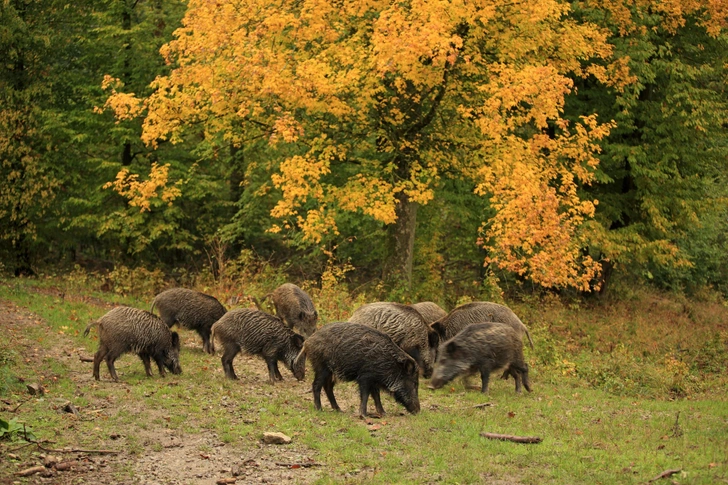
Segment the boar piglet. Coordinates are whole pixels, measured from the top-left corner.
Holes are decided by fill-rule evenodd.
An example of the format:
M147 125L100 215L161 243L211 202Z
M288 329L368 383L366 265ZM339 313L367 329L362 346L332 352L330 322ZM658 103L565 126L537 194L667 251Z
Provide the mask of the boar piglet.
M412 414L418 413L420 409L418 394L418 367L415 361L393 342L390 337L379 331L364 325L347 322L336 322L324 326L307 339L297 361L305 363L307 357L310 361L315 373L313 384L313 394L315 409L321 410L320 392L323 388L333 409L340 410L333 392L335 381L357 381L360 392L359 416L365 419L368 399L372 395L378 415L385 415L380 398L380 388L387 391Z
M170 327L176 323L183 327L196 331L202 339L204 352L213 353L213 347L210 341L211 326L226 313L225 307L214 297L197 291L183 288L174 288L164 291L157 295L152 303L151 312L157 307L161 319Z
M118 376L113 362L124 353L133 353L138 355L144 364L146 375L151 376L150 358L154 360L158 367L161 376L165 376L165 367L174 374L178 374L182 372L179 359L180 345L178 334L170 331L169 327L159 318L151 313L131 307L117 307L108 312L98 320L90 323L84 331L84 336L88 336L90 329L94 326L98 327L99 341L99 347L94 357L93 372L94 379L99 380L99 369L101 360L105 360L109 371L114 380L118 382Z
M516 382L516 392L521 392L521 380L527 391L532 392L528 376L528 366L524 360L521 337L507 324L488 322L490 323L469 325L454 337L441 345L431 384L435 389L440 388L444 385L460 375L467 375L480 371L482 384L481 392L487 392L491 372L501 368L506 368L503 376L512 375Z
M212 338L213 352L215 338L223 345L222 365L227 377L231 379L237 379L232 363L235 357L240 351L262 357L266 362L271 383L282 379L278 366L278 361L282 361L298 380L303 380L305 376L305 362L301 365L295 365L294 362L304 343L304 338L287 327L280 318L258 310L246 308L231 310L212 326Z

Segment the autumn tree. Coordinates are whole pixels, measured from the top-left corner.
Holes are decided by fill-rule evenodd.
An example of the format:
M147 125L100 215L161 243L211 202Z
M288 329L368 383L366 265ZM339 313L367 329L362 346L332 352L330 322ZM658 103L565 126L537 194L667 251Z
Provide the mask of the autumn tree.
M574 121L562 117L565 97L573 90L572 76L590 76L610 86L624 82L621 64L592 65L594 59L608 60L612 52L604 32L591 23L570 20L568 5L554 1L453 3L449 2L285 2L276 5L252 0L211 3L192 0L177 38L162 49L174 70L154 82L155 93L145 100L121 94L108 100L121 119L145 111L143 140L153 146L167 139L177 143L196 130L241 145L246 138L266 137L270 157L281 161L271 180L281 195L271 214L281 220L271 231L300 231L304 240L316 245L337 235L337 218L346 211L365 215L391 227L388 274L409 284L417 207L432 200L434 186L444 175L472 180L478 193L490 199L495 215L484 222L482 244L488 248L488 260L544 285L587 287L598 266L582 252L582 222L593 215L595 201L578 197L577 188L592 181L599 141L609 132L610 120L600 123L592 112Z

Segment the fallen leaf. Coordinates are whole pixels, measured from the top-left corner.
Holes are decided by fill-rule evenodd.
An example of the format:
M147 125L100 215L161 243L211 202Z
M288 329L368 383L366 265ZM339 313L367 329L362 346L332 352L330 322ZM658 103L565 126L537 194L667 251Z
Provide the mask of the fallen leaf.
M516 414L515 412L511 411L508 412L508 417L510 418L514 418Z

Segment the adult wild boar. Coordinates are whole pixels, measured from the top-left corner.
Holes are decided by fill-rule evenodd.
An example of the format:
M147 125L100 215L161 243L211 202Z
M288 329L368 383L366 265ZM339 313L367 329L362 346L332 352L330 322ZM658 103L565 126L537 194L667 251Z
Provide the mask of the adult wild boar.
M423 377L428 378L432 375L432 370L437 348L439 341L439 336L427 324L418 311L410 306L397 303L385 302L376 302L361 306L349 317L349 322L363 324L381 331L391 337L393 341L417 362Z
M389 336L368 326L347 322L334 322L323 327L305 341L303 348L297 359L297 364L309 358L315 373L312 387L315 409L321 410L320 392L323 388L333 409L340 410L333 392L335 381L357 381L360 392L359 416L365 419L369 395L373 398L377 412L380 416L385 414L380 398L380 388L387 391L412 414L418 413L420 409L418 394L418 367L415 361L393 342Z
M435 330L440 336L441 341L445 341L452 338L469 325L476 323L493 322L497 322L506 324L513 328L522 339L525 334L528 339L532 349L533 343L528 329L509 307L490 302L471 302L457 307L451 311L444 317L431 324L431 328Z
M214 352L214 342L216 338L223 346L222 365L227 377L231 379L237 379L232 363L235 357L241 350L249 354L257 355L265 360L268 370L271 383L282 379L278 366L278 361L283 362L291 371L296 379L303 380L305 376L305 365L296 365L294 362L302 347L304 338L287 327L280 318L258 310L247 308L230 310L212 326L212 344Z
M516 382L516 392L521 392L521 381L527 391L531 392L528 370L523 354L523 345L520 337L508 324L490 322L482 324L473 324L468 326L451 339L443 343L440 349L431 384L436 390L460 375L467 375L480 371L482 381L481 392L487 392L491 372L501 368L505 368L504 376L512 375Z
M210 333L212 325L227 312L226 308L214 297L194 290L182 288L172 288L159 293L155 298L151 307L151 313L157 308L161 319L170 327L176 323L183 327L196 331L202 338L204 351L213 354L210 338Z
M165 367L174 374L178 374L182 372L179 359L180 345L178 334L170 331L169 327L160 319L151 313L131 307L118 307L109 311L99 319L90 323L84 331L84 336L88 336L90 329L94 326L98 327L99 341L99 347L94 357L93 370L93 375L96 380L100 379L99 373L100 361L105 360L109 371L114 381L119 381L114 364L115 360L123 354L130 352L138 355L144 364L146 375L151 376L150 358L154 360L158 367L161 376L165 376Z
M426 301L408 305L418 311L428 325L430 325L436 321L444 318L447 314L447 312L434 302Z
M316 326L318 319L318 314L309 295L297 286L291 283L285 283L277 288L271 293L265 296L265 298L271 297L275 307L276 313L290 328L295 328L306 338L312 335L316 330Z

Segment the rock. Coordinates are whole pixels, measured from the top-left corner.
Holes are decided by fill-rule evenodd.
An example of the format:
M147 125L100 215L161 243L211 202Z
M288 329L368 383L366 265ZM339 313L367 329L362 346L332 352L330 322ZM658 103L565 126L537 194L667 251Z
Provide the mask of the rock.
M265 432L263 435L263 442L267 444L288 444L292 442L291 438L284 434L279 432Z
M75 415L79 415L79 412L75 406L70 402L69 402L62 408L64 412L69 413L71 413Z
M28 391L30 395L36 395L40 396L44 394L45 390L43 386L37 383L33 383L31 384L27 384L26 386Z
M61 461L58 457L51 455L47 455L44 459L43 463L45 467L50 467L57 463Z

